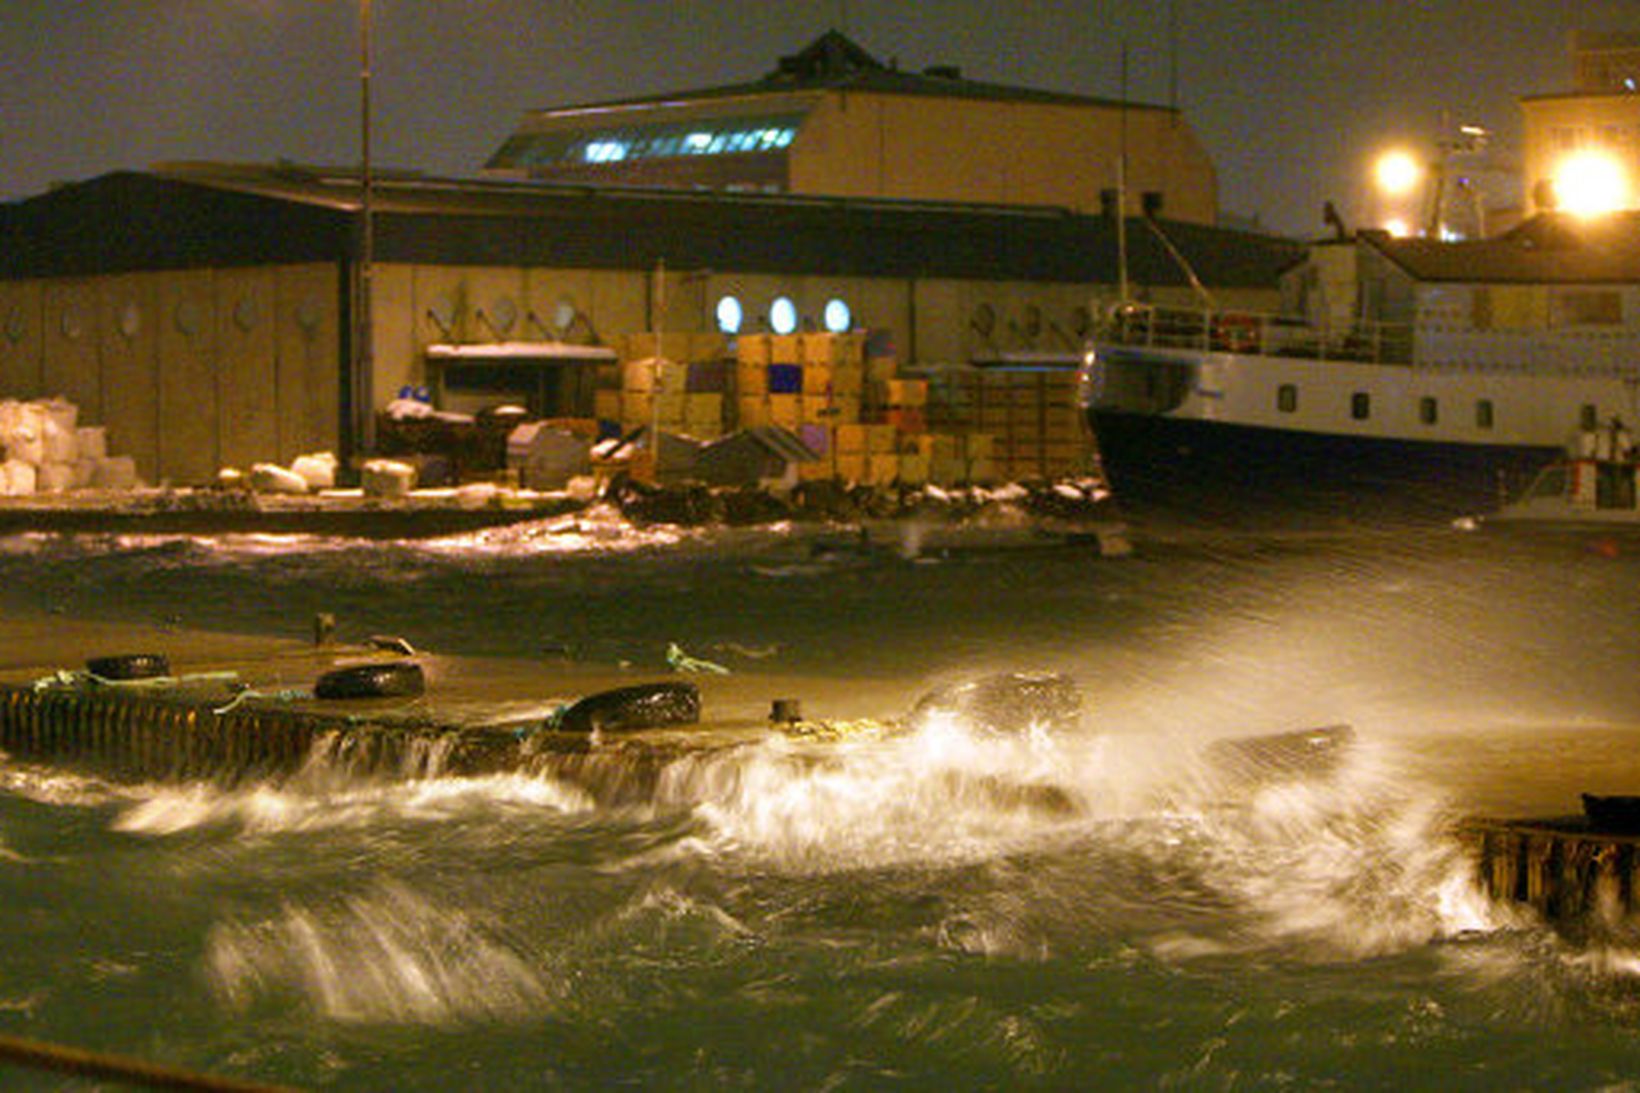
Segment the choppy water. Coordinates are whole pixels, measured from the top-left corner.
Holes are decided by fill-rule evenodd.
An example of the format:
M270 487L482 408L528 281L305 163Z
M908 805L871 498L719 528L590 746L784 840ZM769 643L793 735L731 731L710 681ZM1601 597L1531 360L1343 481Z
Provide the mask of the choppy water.
M1640 1073L1640 944L1573 948L1530 919L1473 894L1449 825L1466 812L1575 811L1577 790L1640 791L1640 540L1516 539L1407 522L1231 533L1149 526L1132 558L1099 560L1071 548L820 555L776 531L647 536L538 528L444 543L367 547L325 540L8 540L0 554L5 609L303 636L315 611L335 612L344 636L390 631L438 652L629 665L635 675L659 671L668 641L741 671L805 675L804 709L895 716L932 685L1013 667L1071 672L1090 707L1081 732L996 739L941 722L904 738L841 745L824 760L774 741L673 765L650 800L616 809L547 776L371 783L313 779L282 785L121 787L0 763L0 1030L260 1080L336 1090L501 1089L634 1085L667 1088L1629 1088ZM1212 739L1342 722L1355 725L1360 745L1335 773L1249 784L1204 760ZM4 1088L65 1088L64 1080L0 1069Z

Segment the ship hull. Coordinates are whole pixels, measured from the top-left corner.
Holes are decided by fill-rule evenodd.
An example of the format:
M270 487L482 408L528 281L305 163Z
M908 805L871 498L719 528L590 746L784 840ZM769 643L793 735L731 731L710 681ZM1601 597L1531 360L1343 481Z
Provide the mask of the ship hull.
M1538 469L1561 453L1554 446L1477 444L1344 435L1280 429L1174 416L1094 410L1089 414L1103 467L1119 505L1181 507L1203 511L1213 508L1326 508L1359 514L1382 511L1439 516L1489 511L1520 489Z

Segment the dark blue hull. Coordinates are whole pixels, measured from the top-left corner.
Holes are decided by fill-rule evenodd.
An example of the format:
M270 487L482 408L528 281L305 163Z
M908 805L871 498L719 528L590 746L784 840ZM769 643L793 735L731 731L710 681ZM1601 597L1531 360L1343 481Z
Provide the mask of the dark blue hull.
M1158 415L1095 410L1091 416L1101 458L1118 503L1131 510L1166 509L1207 517L1285 510L1369 518L1377 515L1440 518L1490 511L1529 482L1536 470L1560 454L1559 449L1418 442L1277 430Z

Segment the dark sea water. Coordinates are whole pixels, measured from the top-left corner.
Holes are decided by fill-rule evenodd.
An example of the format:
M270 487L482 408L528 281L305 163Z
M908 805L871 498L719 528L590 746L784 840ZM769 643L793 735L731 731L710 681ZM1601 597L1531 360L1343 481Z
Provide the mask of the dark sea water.
M131 787L0 761L0 1031L261 1081L343 1091L586 1088L1628 1089L1640 1084L1640 939L1573 945L1521 912L1478 896L1451 826L1462 816L1573 813L1579 790L1640 791L1640 539L1457 531L1444 520L1327 517L1230 528L1151 514L1135 526L1133 556L1102 559L1074 546L829 552L790 532L568 534L539 527L433 544L367 545L311 539L9 539L0 544L0 608L299 638L328 610L344 636L394 632L436 653L622 666L637 679L663 674L667 642L745 673L802 677L806 712L896 718L928 687L1007 669L1073 674L1087 701L1080 730L998 738L947 722L901 738L841 744L821 761L772 740L673 766L649 800L613 807L549 776ZM1214 739L1340 723L1354 725L1358 743L1337 770L1253 782L1226 776L1204 758ZM67 1079L0 1067L3 1089L83 1089Z

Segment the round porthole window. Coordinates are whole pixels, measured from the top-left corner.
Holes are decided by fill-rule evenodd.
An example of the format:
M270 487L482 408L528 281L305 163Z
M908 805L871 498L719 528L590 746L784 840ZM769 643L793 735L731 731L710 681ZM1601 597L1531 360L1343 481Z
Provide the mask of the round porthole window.
M573 301L565 297L559 300L555 307L553 318L554 329L561 334L567 333L577 318L578 310Z
M517 320L517 306L509 296L501 296L494 301L491 308L491 319L498 333L505 334L511 331Z
M728 335L734 335L740 331L744 318L743 308L739 300L734 295L725 295L718 301L715 313L718 331Z
M825 329L832 333L843 333L849 331L852 327L852 316L848 305L841 298L833 298L826 303L823 313L823 321Z
M118 315L118 328L121 334L128 340L135 340L141 329L141 310L135 301L127 301L121 308Z
M234 306L233 315L234 322L240 331L248 333L255 327L259 317L259 312L256 300L251 296L247 295L240 298Z
M193 336L201 330L202 324L202 318L199 306L193 300L182 300L177 305L174 311L173 320L177 331L186 336Z
M795 332L798 326L798 314L796 306L790 298L782 296L774 300L770 308L769 315L770 328L777 334L787 335Z
M310 296L301 300L296 309L295 316L298 326L306 335L313 336L318 332L323 318L323 310L317 301Z

